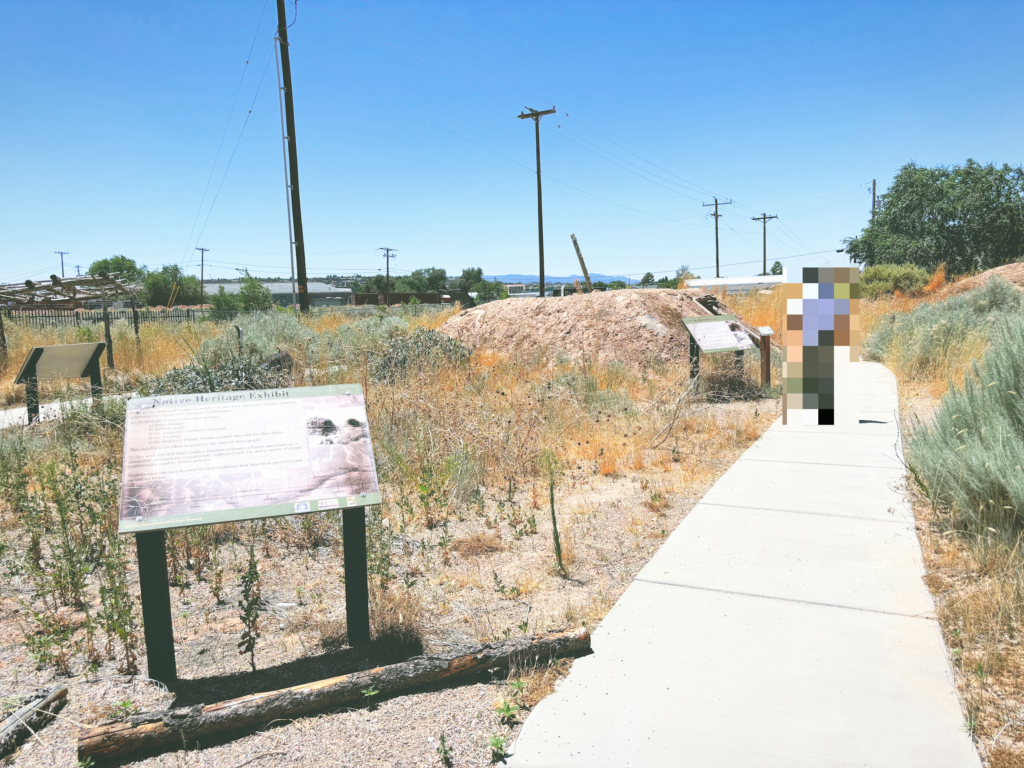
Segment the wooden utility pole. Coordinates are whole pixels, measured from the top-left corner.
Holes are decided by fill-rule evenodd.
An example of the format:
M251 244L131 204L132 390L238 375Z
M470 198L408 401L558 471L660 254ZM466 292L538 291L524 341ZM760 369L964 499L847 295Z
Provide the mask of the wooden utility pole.
M65 277L64 268L64 256L69 254L69 252L63 251L56 251L55 254L59 254L61 258L61 277L63 278Z
M551 110L538 111L528 107L529 111L517 115L521 119L532 118L535 122L536 159L537 171L538 228L539 244L539 297L544 297L545 287L543 222L542 204L541 169L539 131L539 123L542 116L556 113L554 106Z
M773 219L777 219L778 215L773 215L769 216L764 212L761 217L750 217L755 221L760 220L763 224L763 270L762 275L767 275L768 273L766 263L766 226L767 220Z
M277 5L279 25L277 37L279 42L282 75L288 151L291 200L291 208L300 310L304 313L309 313L309 299L300 204L299 181L292 83L287 34L287 26L284 0L277 0Z
M201 311L205 301L205 282L204 275L205 253L211 249L200 247L196 247L195 250L199 250L201 253L201 294L200 307Z
M711 215L713 215L715 219L716 262L716 278L720 278L719 253L719 231L718 220L722 214L719 214L718 209L719 205L725 205L732 204L732 201L730 201L719 203L717 196L712 204L703 204L703 207L708 207L713 205L715 210Z
M570 234L571 238L579 260L586 283L588 292L592 292L592 285L586 265L576 238L574 234Z
M393 254L397 252L397 250L389 247L382 247L377 249L385 252L384 257L386 260L386 272L385 295L385 306L390 306L390 287L389 268L391 258L396 258Z
M877 207L876 184L876 181L877 180L873 179L872 184L872 196L871 219L873 220L875 216L875 212Z

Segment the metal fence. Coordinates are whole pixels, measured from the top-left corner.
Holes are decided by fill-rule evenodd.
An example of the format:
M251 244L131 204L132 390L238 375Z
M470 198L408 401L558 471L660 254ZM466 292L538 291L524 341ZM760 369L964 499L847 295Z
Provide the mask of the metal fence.
M17 307L1 307L0 312L5 323L41 328L45 327L76 326L87 323L103 323L103 310L33 309ZM163 322L183 323L201 320L229 321L248 314L240 311L184 308L171 310L129 309L108 309L111 322L118 320L133 321L133 311L137 314L140 323ZM413 305L401 307L352 306L312 308L313 314L342 314L358 317L372 316L382 312L417 315L440 311L451 305Z

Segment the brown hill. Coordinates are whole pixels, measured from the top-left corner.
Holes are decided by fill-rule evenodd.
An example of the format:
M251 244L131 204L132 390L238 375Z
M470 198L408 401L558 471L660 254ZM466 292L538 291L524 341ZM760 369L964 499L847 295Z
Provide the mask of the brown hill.
M460 313L443 324L438 330L470 346L511 353L531 353L541 348L577 360L585 359L600 363L617 361L637 370L654 362L684 361L688 358L689 338L681 318L692 316L707 316L711 313L695 301L691 294L680 290L647 289L643 290L622 290L546 298L512 298L488 303Z
M995 276L1002 277L1020 288L1024 289L1024 262L1016 262L991 269L973 276L962 279L948 285L939 293L943 295L953 295L974 289L982 286Z

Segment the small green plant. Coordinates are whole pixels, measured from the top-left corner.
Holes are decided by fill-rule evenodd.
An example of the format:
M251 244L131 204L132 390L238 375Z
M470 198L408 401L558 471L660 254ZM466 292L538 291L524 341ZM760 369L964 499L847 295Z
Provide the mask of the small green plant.
M381 692L371 687L361 690L369 709L373 711L376 707L376 701L372 698L376 696Z
M557 522L554 491L556 482L561 472L560 464L552 449L545 449L541 455L540 462L542 470L548 475L549 483L551 518L552 517L554 549L558 571L563 576L568 574L564 564Z
M260 606L260 576L254 548L255 539L250 543L248 565L241 578L241 596L238 604L241 611L240 617L243 625L243 630L238 646L240 655L248 654L252 671L256 671L255 656L255 649L257 641L261 634L259 626Z
M505 763L506 753L505 749L506 739L505 735L493 735L489 737L489 744L491 752L491 757L490 761L493 765L499 762Z
M436 750L442 765L445 768L453 768L454 762L453 763L454 756L452 748L447 742L445 734L442 732L439 737L439 744Z
M515 680L510 682L509 686L513 691L513 696L519 699L526 687L526 682L520 678L516 678Z
M108 716L112 719L118 720L127 718L138 713L141 708L132 699L128 698L111 706L108 712Z
M493 573L493 578L495 585L495 590L504 597L512 599L520 597L521 592L519 588L515 586L510 587L505 585L495 570Z
M496 706L496 711L499 716L501 723L507 725L511 725L515 723L517 718L517 714L520 710L520 706L510 703L507 699L503 699L500 705Z

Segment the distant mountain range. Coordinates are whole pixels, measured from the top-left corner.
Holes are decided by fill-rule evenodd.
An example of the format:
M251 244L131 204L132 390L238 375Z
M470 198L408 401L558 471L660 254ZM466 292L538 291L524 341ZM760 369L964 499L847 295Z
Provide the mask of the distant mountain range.
M503 275L485 275L484 279L490 281L496 280L505 283L535 283L539 281L539 274L505 274ZM551 275L545 275L545 284L552 284L560 283L573 284L575 279L585 284L584 275L555 276ZM611 276L600 274L590 273L591 282L610 282L620 280L625 282L629 281L626 276ZM639 281L635 279L630 280L634 283Z

